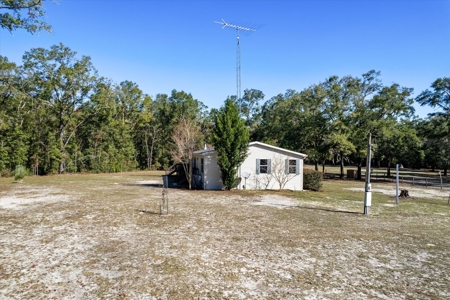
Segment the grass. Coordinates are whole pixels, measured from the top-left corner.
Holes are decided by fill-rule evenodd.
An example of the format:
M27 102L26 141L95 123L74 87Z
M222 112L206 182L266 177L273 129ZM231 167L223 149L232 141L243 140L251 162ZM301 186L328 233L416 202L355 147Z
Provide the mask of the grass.
M362 215L364 192L351 189L365 187L363 182L353 181L325 180L322 192L259 191L201 191L169 190L170 215L158 216L162 189L152 184L161 174L152 172L133 172L118 174L79 175L39 177L27 177L23 184L14 184L12 179L0 179L0 299L42 299L80 298L95 299L324 299L445 299L450 297L450 263L448 259L450 209L445 199L419 197L417 191L412 191L413 199L403 200L396 206L394 197L378 192L373 192L373 205L369 216ZM263 205L264 201L290 203L282 208ZM390 188L383 184L373 184L375 189Z

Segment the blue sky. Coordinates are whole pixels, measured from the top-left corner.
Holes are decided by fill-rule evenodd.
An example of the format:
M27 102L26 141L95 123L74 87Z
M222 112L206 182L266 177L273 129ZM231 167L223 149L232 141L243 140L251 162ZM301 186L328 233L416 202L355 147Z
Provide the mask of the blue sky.
M61 42L79 54L90 56L100 75L111 79L117 83L126 80L136 82L143 91L153 97L159 93L170 93L172 89L185 90L211 108L221 106L228 95L236 95L236 35L234 30L222 30L220 25L214 23L222 18L229 22L259 24L265 25L255 33L241 38L242 89L253 88L263 90L266 100L289 89L302 90L312 84L317 84L332 75L345 76L359 76L372 69L381 71L381 79L386 86L394 83L413 88L416 96L438 78L450 76L450 1L444 0L265 0L254 1L246 0L213 1L203 0L59 0L59 5L46 1L46 21L53 26L53 34L43 32L34 36L24 31L15 31L12 35L4 30L0 30L0 54L19 64L25 51L38 47L48 48ZM416 112L421 118L433 111L429 108L416 106Z

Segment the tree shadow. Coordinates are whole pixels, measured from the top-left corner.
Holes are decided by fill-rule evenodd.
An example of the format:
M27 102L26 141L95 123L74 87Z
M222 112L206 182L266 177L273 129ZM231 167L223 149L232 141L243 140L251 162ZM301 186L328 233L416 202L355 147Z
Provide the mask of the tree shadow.
M158 184L160 183L125 183L120 185L125 186L144 186L149 187L162 188L163 186L163 184L162 183Z
M316 210L330 212L336 213L353 214L357 215L364 214L361 212L347 211L341 210L329 209L327 208L313 207L297 206L297 208L302 209L312 210Z
M137 209L136 211L140 213L143 212L141 213L152 215L160 215L159 210L158 212L146 210L141 210Z

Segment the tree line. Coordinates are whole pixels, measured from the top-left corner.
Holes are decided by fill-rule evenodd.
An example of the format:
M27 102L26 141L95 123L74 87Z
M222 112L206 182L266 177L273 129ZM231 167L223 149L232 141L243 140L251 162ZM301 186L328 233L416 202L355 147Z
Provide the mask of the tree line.
M390 167L397 162L412 168L442 168L447 172L449 161L449 116L450 78L440 78L433 82L430 90L423 91L415 100L412 96L413 90L396 84L385 86L380 79L380 72L372 70L358 77L348 76L342 77L332 76L301 91L289 90L266 101L262 91L251 89L245 90L242 100L230 95L221 109L210 109L187 92L174 90L169 94L158 94L152 97L144 93L135 82L127 81L116 83L99 75L88 56L80 56L62 43L48 49L34 48L24 54L21 66L0 55L0 173L6 177L18 166L24 166L38 175L84 172L115 172L139 169L163 169L187 157L179 143L189 143L189 149L200 148L203 143L227 143L219 140L217 126L228 121L220 114L230 105L235 105L247 129L246 139L260 141L307 154L309 162L315 164L316 170L328 163L340 164L342 175L344 164L358 165L358 177L367 154L367 136L369 132L375 136L373 161L375 165ZM414 113L413 102L440 108L439 112L420 120ZM195 134L186 139L187 132L186 128L193 128Z

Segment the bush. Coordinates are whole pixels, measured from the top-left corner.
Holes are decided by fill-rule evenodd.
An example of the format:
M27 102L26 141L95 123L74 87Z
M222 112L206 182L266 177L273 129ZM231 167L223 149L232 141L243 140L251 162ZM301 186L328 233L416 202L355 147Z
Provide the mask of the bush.
M20 165L18 165L15 170L14 175L14 179L17 181L22 181L26 174L26 168L24 166Z
M5 169L1 171L0 177L11 177L12 175L12 174L10 169Z
M318 171L310 170L304 170L304 189L316 191L319 191L322 186L322 175L323 174Z

